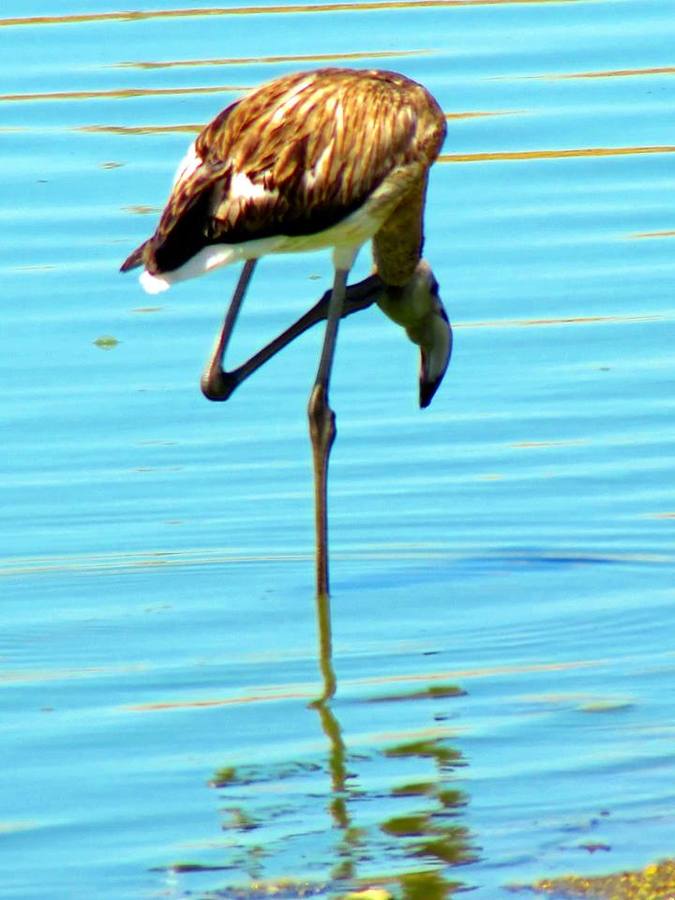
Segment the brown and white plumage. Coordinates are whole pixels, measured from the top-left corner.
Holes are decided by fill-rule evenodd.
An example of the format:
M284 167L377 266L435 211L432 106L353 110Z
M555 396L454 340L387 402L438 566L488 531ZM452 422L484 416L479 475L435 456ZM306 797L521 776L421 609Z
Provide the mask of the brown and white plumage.
M177 173L175 184L155 234L125 261L123 271L142 264L151 276L167 275L166 284L145 278L144 287L161 289L182 276L173 274L204 248L221 247L201 263L204 271L235 260L275 252L315 249L342 244L361 245L382 227L404 197L414 207L423 201L428 168L438 154L446 130L443 112L423 87L393 72L324 69L278 78L228 107L202 130ZM405 284L419 258L422 236L416 222L395 256L384 252L377 263L385 283ZM199 263L187 276L201 274Z
M444 113L425 88L402 75L387 71L329 68L294 74L269 82L226 108L199 134L176 173L173 188L155 233L125 260L122 272L142 265L141 283L147 292L156 293L176 283L238 260L247 260L201 385L208 399L226 399L237 384L223 368L222 358L256 260L265 254L332 248L336 276L329 304L313 320L327 318L323 351L309 405L310 430L314 452L317 530L317 596L328 596L326 481L329 451L335 434L334 416L328 404L328 387L339 318L374 301L421 348L420 405L427 406L445 372L451 349L451 331L431 269L422 259L423 217L428 171L440 151L446 130ZM347 289L347 277L358 249L372 238L376 277ZM274 353L306 327L304 318L272 344ZM266 359L272 354L264 347L259 356Z

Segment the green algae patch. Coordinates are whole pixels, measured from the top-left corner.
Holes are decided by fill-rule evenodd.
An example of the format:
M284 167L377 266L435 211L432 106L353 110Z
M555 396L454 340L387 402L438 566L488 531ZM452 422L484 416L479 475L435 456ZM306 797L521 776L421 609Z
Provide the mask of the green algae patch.
M107 335L99 337L93 341L93 344L100 349L107 350L113 349L119 345L119 340L113 336Z

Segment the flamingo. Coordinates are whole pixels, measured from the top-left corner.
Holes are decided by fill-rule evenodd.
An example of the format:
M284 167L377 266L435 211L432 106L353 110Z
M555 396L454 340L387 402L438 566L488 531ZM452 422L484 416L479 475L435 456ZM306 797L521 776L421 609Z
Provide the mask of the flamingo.
M429 169L440 151L446 132L445 117L437 102L423 86L396 72L324 68L284 76L265 84L226 108L200 132L177 169L170 196L154 234L130 254L121 267L122 273L141 265L140 283L147 293L160 293L176 283L241 260L244 265L222 327L201 378L201 389L209 400L223 400L258 367L308 327L321 320L327 321L320 361L307 408L314 466L317 598L328 600L327 478L329 457L336 433L335 415L329 404L328 392L339 321L345 316L376 302L383 312L402 327L421 352L419 388L420 407L428 406L446 371L452 349L452 332L431 267L422 259L424 207ZM309 251L332 247L334 278L332 290L295 324L233 372L224 369L225 352L257 260L266 254ZM348 276L360 247L372 239L374 274L357 285L347 286Z

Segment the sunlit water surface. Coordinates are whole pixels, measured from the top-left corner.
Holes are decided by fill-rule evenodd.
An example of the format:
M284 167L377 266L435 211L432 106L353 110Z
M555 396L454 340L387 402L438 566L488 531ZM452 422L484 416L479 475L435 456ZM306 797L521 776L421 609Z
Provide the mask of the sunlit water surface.
M543 876L635 869L674 853L675 827L674 275L675 24L670 3L653 0L322 4L203 8L145 1L142 16L116 11L110 0L4 0L0 21L1 274L3 283L1 588L2 748L0 824L3 898L173 898L338 896L371 885L416 900L449 896L459 884L490 900ZM449 116L449 136L430 183L426 248L455 328L455 358L431 409L416 409L416 350L374 309L341 325L332 396L339 428L330 481L334 648L339 693L329 710L307 705L320 691L314 606L311 470L304 410L322 336L317 328L267 366L225 405L204 402L197 379L237 273L230 270L151 299L116 270L127 253L152 230L176 164L195 131L242 90L278 74L327 63L398 69L428 85ZM329 256L268 258L260 265L238 329L235 353L245 356L303 312L331 283ZM364 249L354 279L369 271Z

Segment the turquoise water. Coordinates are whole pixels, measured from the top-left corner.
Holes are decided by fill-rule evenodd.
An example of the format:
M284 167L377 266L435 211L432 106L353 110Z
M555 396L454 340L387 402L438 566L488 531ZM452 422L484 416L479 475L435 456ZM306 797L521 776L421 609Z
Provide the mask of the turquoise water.
M2 497L0 508L1 898L256 897L338 896L370 885L424 900L450 895L459 883L486 900L513 895L509 888L555 874L618 872L673 855L675 832L675 571L673 290L675 21L669 2L391 3L185 7L145 2L141 18L102 2L6 2L0 14L0 122L3 314ZM319 691L314 603L311 468L305 409L321 342L321 328L309 333L253 377L226 405L203 401L197 381L237 274L231 269L152 298L116 269L130 250L152 231L178 161L195 131L243 89L282 73L332 63L397 69L427 84L450 118L444 154L431 174L426 248L456 332L452 365L429 411L416 409L416 350L374 309L341 325L332 392L339 433L331 461L330 501L334 658L339 690L329 712L307 706ZM245 356L303 312L331 283L329 255L263 260L239 322L232 358ZM367 274L370 254L363 250L353 279Z

